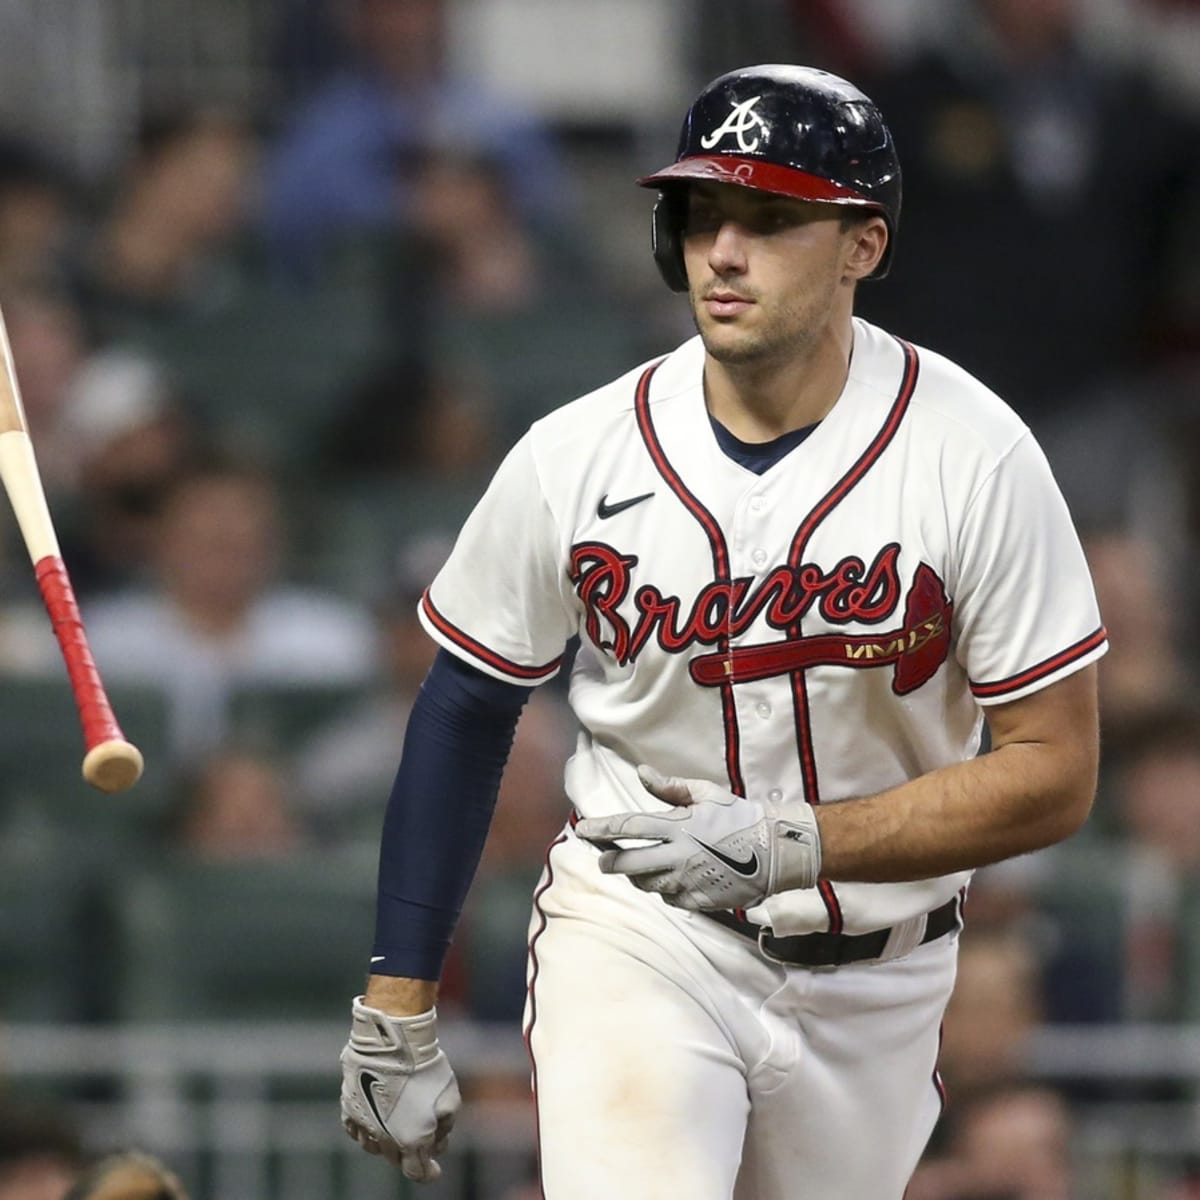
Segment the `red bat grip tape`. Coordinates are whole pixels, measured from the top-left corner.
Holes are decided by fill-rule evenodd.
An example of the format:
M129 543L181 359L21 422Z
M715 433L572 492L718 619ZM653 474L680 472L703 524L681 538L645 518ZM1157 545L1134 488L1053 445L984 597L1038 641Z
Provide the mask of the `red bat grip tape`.
M79 713L85 744L88 750L104 742L124 739L113 713L88 644L74 593L61 556L46 556L36 563L35 573L44 603L60 646Z

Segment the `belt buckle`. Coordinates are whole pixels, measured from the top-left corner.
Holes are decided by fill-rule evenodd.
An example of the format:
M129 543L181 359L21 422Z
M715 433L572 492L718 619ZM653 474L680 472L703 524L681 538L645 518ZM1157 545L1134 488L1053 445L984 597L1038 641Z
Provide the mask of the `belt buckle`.
M768 926L759 926L757 937L757 946L760 954L766 959L779 965L787 966L791 965L773 953L769 950L766 943L770 933Z
M772 932L768 926L760 926L757 937L758 949L761 955L766 959L778 965L815 973L828 973L837 971L842 964L838 962L815 964L799 963L783 958L771 951L767 945L767 939L773 936Z

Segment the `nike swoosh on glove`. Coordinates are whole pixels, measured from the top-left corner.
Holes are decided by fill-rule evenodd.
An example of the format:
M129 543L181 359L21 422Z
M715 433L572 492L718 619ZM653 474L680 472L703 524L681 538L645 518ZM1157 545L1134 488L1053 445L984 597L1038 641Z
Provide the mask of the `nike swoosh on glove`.
M781 890L815 887L821 866L820 836L812 806L799 801L770 810L760 802L737 796L712 781L663 776L648 765L638 766L639 779L648 792L676 808L663 813L624 813L578 821L575 834L603 849L599 862L602 872L626 874L641 890L659 893L668 904L694 911L746 908ZM630 848L619 845L619 838L649 840L654 844Z
M343 1127L363 1148L399 1166L406 1178L419 1182L430 1182L442 1174L436 1157L443 1153L461 1101L455 1076L436 1036L436 1009L415 1016L397 1017L367 1006L359 996L353 1000L351 1036L340 1057L343 1072L341 1107Z

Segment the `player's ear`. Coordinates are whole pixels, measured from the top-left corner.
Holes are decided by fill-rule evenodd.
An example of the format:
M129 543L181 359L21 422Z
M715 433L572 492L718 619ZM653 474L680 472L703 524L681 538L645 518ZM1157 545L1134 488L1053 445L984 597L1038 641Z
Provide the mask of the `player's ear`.
M866 278L876 269L885 252L889 235L886 221L877 214L865 215L855 214L845 219L846 247L845 274L849 280L856 281Z

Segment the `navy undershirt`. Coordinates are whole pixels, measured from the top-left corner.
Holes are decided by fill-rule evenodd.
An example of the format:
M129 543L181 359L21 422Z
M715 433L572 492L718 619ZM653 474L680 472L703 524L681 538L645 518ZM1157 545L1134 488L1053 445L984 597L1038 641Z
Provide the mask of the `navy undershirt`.
M375 938L371 969L374 974L438 980L455 927L483 849L520 713L532 689L490 677L442 648L418 693L407 726L399 769L389 799L381 841ZM744 443L709 415L720 448L730 459L760 475L811 435L815 425L792 431L765 443Z
M720 448L726 456L753 472L760 475L778 462L806 439L817 428L817 424L790 431L770 441L761 443L750 443L740 440L709 413L710 423Z

